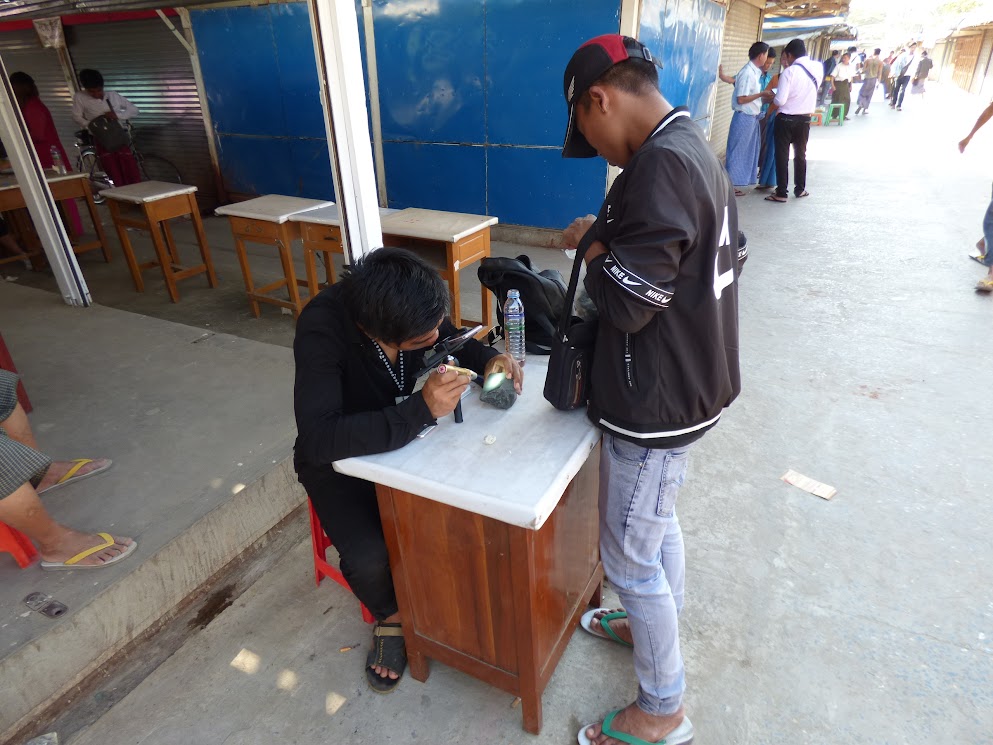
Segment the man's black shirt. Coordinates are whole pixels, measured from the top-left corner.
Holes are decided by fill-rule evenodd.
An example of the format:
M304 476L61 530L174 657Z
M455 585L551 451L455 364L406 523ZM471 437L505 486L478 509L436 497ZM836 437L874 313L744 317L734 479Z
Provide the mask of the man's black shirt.
M326 478L332 470L331 463L344 458L390 451L410 443L425 425L433 423L434 419L421 393L412 393L427 348L403 353L403 391L399 389L372 342L358 327L342 301L338 285L324 290L305 307L299 318L294 342L295 372L294 404L298 435L295 446L295 466L302 479L308 471ZM461 364L482 374L488 361L499 353L476 341L470 341L457 353ZM458 332L446 318L439 329L441 339ZM343 487L356 480L334 474L341 478ZM396 403L398 396L407 396L406 400ZM400 376L399 363L393 373Z

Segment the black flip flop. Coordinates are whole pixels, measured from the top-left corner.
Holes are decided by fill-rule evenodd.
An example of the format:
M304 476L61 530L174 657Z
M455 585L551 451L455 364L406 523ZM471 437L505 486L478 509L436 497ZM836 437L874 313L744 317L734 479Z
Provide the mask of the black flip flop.
M788 200L788 198L782 197L772 194L764 198L764 201L767 201L781 203L786 203Z
M407 662L407 658L401 623L377 623L373 635L373 645L367 656L366 667L366 678L369 686L375 693L386 694L391 693L396 687L402 678ZM397 673L398 678L382 677L371 668L375 665L385 667Z
M985 255L971 255L970 253L969 258L985 266L984 259L985 261Z
M798 195L796 195L796 198L804 198L810 196L809 192L805 191Z

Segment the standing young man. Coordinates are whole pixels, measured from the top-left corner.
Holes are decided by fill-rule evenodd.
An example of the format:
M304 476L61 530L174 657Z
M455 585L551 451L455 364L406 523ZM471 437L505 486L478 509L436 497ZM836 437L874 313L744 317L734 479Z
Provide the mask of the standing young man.
M673 108L658 90L658 73L649 50L632 38L605 34L579 47L565 69L564 89L569 115L563 157L600 157L624 170L613 183L596 219L578 218L563 234L567 245L577 245L589 229L597 237L586 253L586 287L600 314L588 415L604 432L600 465L600 552L606 574L627 611L607 614L602 608L585 629L602 636L617 635L633 643L635 670L640 685L637 700L578 733L579 742L612 745L621 741L682 745L693 740L693 727L683 712L684 673L676 618L683 601L684 573L683 539L675 510L676 496L686 476L690 446L712 427L740 390L737 322L739 255L736 205L729 179L685 107Z
M817 92L820 88L823 78L823 69L820 63L807 57L804 42L800 39L793 39L785 46L782 56L784 68L780 75L777 93L766 115L770 118L778 111L774 121L776 157L777 188L775 193L766 197L766 201L788 202L789 166L789 154L791 145L794 152L794 195L798 198L810 196L806 190L806 150L810 129L810 118L816 107Z
M916 64L916 43L912 43L909 48L904 51L892 66L893 74L895 82L893 86L890 108L894 108L898 111L902 111L902 104L913 72Z
M756 185L761 140L759 120L761 115L763 100L772 99L765 92L761 81L770 46L762 42L755 42L749 49L749 61L736 75L731 105L733 113L728 134L726 153L726 167L734 188L735 196L743 196L745 192L737 187Z
M103 76L98 70L84 69L79 72L79 80L82 90L73 95L72 117L82 128L87 129L91 121L100 116L105 116L122 121L125 125L140 113L137 107L125 97L115 91L105 91ZM125 145L112 152L105 149L96 141L97 152L104 169L117 187L140 182L141 176L137 163L129 147Z

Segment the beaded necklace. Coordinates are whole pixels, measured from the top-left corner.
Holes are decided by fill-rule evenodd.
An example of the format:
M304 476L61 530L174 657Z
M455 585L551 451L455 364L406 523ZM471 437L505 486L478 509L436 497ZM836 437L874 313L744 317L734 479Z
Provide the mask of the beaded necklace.
M376 349L380 358L394 381L400 393L403 394L404 386L405 372L403 352L398 350L398 357L399 377L397 374L387 355L379 344L375 340L371 340Z

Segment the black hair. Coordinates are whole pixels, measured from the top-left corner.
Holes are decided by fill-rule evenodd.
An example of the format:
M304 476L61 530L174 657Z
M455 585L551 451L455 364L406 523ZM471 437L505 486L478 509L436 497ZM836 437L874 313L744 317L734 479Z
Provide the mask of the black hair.
M776 57L776 52L774 48L770 46L768 50L768 59L775 59Z
M832 56L836 56L840 55L840 51L839 50L835 50L833 51L832 52Z
M398 345L434 331L449 311L449 295L447 287L437 271L411 251L399 248L379 248L364 256L345 268L340 284L343 301L357 324L371 337L391 345Z
M11 74L9 79L18 103L22 107L29 100L39 96L39 91L33 79L26 73L19 71Z
M610 68L599 78L591 84L591 88L595 85L607 85L635 95L642 95L659 89L658 69L654 63L642 59L634 58L616 64ZM587 110L592 100L587 89L580 98L579 103Z
M806 47L802 39L797 38L790 41L783 50L784 54L788 54L795 58L799 58L806 55Z
M876 55L880 55L881 53L881 48L875 48L874 50L874 54Z
M761 41L757 41L750 46L749 53L749 59L753 60L757 57L769 51L769 45Z
M78 76L81 87L85 89L99 89L104 87L104 80L102 75L99 71L91 69L85 69L80 71Z

